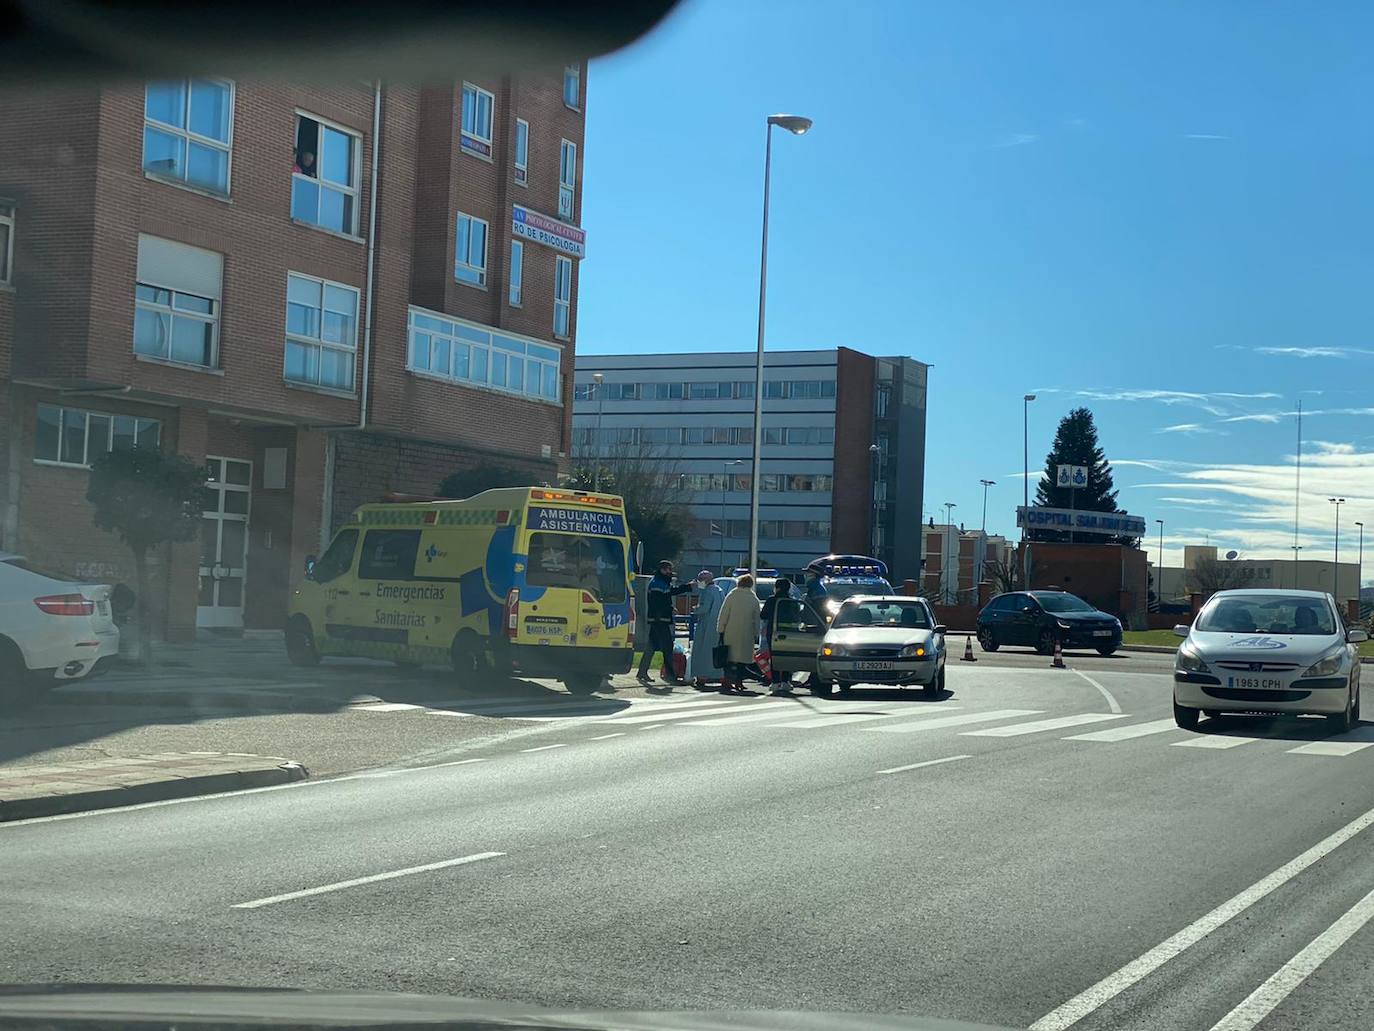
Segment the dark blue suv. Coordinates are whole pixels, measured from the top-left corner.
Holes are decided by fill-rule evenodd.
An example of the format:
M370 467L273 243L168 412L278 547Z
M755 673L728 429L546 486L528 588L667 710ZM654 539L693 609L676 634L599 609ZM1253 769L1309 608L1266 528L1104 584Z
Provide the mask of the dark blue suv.
M1067 592L1038 591L1012 592L997 596L978 614L977 635L982 649L991 652L1003 645L1021 645L1033 647L1042 654L1052 654L1057 639L1062 648L1092 648L1104 656L1111 655L1121 644L1122 626L1119 620Z

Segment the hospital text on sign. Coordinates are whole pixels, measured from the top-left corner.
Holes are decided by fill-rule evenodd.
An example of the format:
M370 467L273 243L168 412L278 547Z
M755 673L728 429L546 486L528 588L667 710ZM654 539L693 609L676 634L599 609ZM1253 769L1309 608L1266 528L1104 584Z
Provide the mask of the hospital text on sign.
M1123 513L1108 513L1033 506L1029 508L1017 506L1017 526L1022 528L1066 531L1113 536L1142 537L1146 534L1145 518Z

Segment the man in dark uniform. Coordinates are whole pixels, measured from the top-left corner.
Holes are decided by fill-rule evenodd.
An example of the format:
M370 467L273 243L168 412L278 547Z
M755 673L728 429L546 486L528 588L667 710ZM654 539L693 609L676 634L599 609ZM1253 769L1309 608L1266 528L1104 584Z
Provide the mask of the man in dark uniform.
M650 684L649 670L652 657L661 651L669 684L682 684L673 667L673 597L690 592L692 584L675 584L672 563L665 560L659 564L658 571L650 581L647 589L646 616L648 628L648 643L642 655L636 678L643 684Z

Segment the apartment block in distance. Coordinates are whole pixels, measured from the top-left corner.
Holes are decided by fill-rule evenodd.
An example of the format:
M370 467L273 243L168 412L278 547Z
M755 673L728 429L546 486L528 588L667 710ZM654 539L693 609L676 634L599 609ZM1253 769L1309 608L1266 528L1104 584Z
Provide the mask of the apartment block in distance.
M907 357L877 357L843 348L768 352L764 368L762 475L760 487L759 550L761 564L793 573L828 552L871 554L887 562L897 580L920 576L922 491L924 474L927 365ZM573 436L575 453L629 456L657 463L670 472L681 504L689 509L692 531L681 561L689 569L731 567L748 561L756 356L753 351L690 354L581 355L577 358Z
M586 246L580 220L586 69L578 64L520 77L473 76L416 87L344 82L333 86L199 79L37 92L7 91L0 98L0 426L6 446L0 450L0 549L24 553L36 564L85 579L133 583L131 557L115 537L94 528L85 496L90 463L106 450L138 445L173 451L206 464L212 489L198 539L159 554L155 598L169 636L186 637L198 627L278 627L284 621L291 585L353 507L392 492L432 494L445 475L484 463L516 468L536 482L554 482L570 444L578 265Z

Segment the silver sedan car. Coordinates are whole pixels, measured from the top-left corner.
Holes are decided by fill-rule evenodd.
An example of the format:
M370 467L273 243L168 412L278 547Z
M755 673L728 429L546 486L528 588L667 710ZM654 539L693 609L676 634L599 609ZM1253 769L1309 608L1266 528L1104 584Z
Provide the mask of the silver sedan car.
M1173 707L1176 723L1187 730L1196 727L1201 712L1213 717L1226 712L1324 714L1339 732L1349 730L1358 722L1360 707L1360 665L1357 644L1369 638L1363 629L1347 629L1330 595L1318 591L1241 589L1217 592L1201 610L1192 626L1174 628L1184 639L1175 656Z

